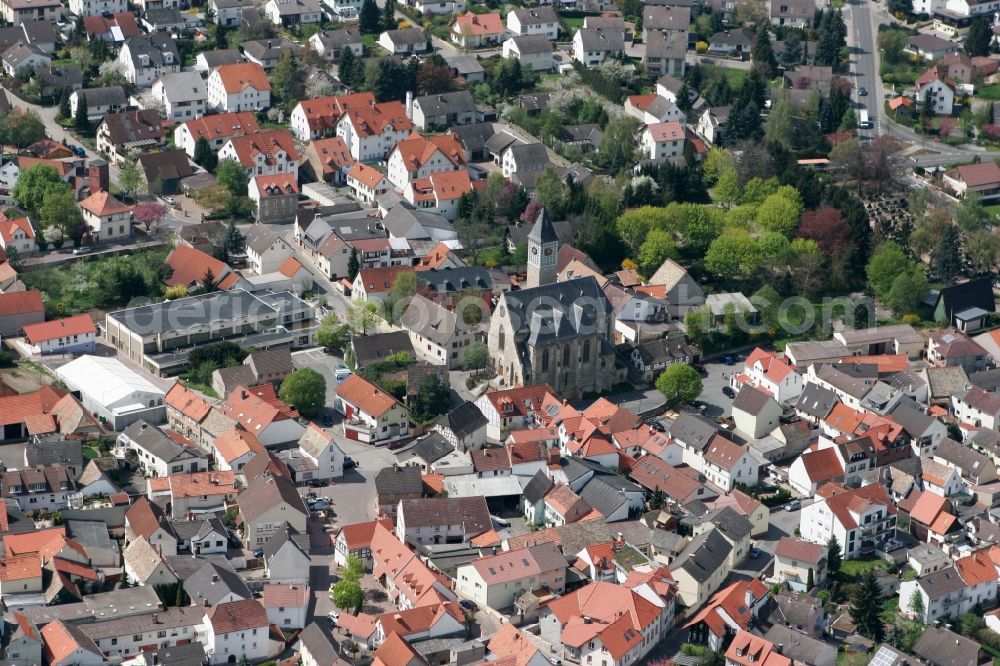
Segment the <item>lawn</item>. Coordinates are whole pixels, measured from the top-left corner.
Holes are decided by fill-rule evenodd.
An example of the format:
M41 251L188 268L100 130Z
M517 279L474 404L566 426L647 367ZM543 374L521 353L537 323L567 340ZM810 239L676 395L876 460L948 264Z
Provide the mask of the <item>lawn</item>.
M872 559L870 560L845 560L841 563L840 572L843 576L851 577L855 577L859 576L866 571L870 569L885 569L889 567L889 563L884 560L878 559Z
M577 17L571 18L563 17L562 20L566 27L569 32L572 32L583 27L584 22L585 18L581 17Z
M1000 100L1000 83L990 85L979 88L976 92L976 96L983 99L992 100Z
M994 217L1000 216L1000 204L996 204L992 205L987 205L983 206L983 210L988 214Z
M728 83L731 89L736 90L742 88L744 82L748 75L748 71L734 68L703 64L698 66L704 69L703 80L710 78L713 73L717 70L723 71L728 79Z
M82 451L84 457L88 460L95 458L100 457L100 453L95 449L91 447L84 447Z

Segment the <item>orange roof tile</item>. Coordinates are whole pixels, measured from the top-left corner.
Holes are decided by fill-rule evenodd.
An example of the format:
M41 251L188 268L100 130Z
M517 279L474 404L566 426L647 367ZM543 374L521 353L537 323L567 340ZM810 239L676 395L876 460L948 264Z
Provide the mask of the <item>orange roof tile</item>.
M255 115L250 112L225 113L205 115L197 119L186 121L184 124L195 141L203 137L210 141L220 140L243 134L249 134L261 131Z
M265 157L265 164L273 165L277 163L276 153L284 152L289 160L299 160L299 154L295 146L292 134L287 130L267 130L248 135L232 136L228 142L232 146L238 160L244 167L253 168L257 166L256 156L261 155Z
M287 277L291 278L295 276L299 271L303 269L303 266L300 261L293 256L289 256L282 264L279 268L278 272Z
M92 334L96 334L96 327L88 314L73 316L58 320L24 326L25 336L30 343L35 344L68 336Z
M498 13L475 14L470 11L465 14L456 18L455 25L458 34L465 36L478 36L480 37L503 34L504 30L503 21Z
M7 218L4 214L0 218L0 234L6 244L15 241L13 236L16 230L21 230L30 239L34 239L35 235L32 224L27 216L13 219Z
M257 63L248 62L246 63L235 63L221 65L214 70L213 75L218 75L227 93L232 94L241 92L250 86L258 91L270 91L271 87L263 67Z
M835 448L829 447L821 450L808 451L802 454L801 459L810 480L818 484L833 480L843 475L844 471L839 459Z
M30 553L22 555L5 557L0 561L0 581L6 581L23 580L33 578L41 578L42 573L41 568L41 557L36 553Z
M234 429L217 438L214 443L216 450L223 459L230 463L234 460L249 453L266 453L266 449L255 435L247 431Z
M337 394L340 399L368 415L379 418L395 406L403 405L391 395L358 375L352 374L337 387Z
M239 423L243 428L256 435L275 422L299 419L299 412L279 399L270 383L250 388L240 386L233 390L220 408L222 412Z
M407 132L412 130L412 123L409 119L401 102L397 101L390 101L368 106L349 108L344 116L352 124L354 131L363 137L383 134L389 127L398 132Z
M955 565L963 581L968 585L974 585L985 582L997 580L999 576L996 568L989 555L988 551L981 550L968 556L959 559L955 561Z
M110 193L105 191L99 191L92 194L78 204L80 207L98 217L103 217L131 211L132 207L124 204Z
M929 526L931 525L941 512L946 510L947 503L947 499L934 493L928 492L923 492L917 500L910 514L912 519Z
M362 92L343 95L315 98L301 101L299 106L310 128L315 131L331 130L336 127L337 122L349 108L363 106L372 106L376 104L374 96L371 92Z
M230 267L220 260L197 249L185 245L177 244L168 256L166 262L173 270L172 274L166 281L167 286L188 286L203 281L209 270L213 274L216 284L230 272Z
M374 190L386 178L383 173L372 167L360 162L355 162L348 172L347 178L355 180Z
M176 410L188 418L198 422L202 421L212 409L212 404L202 397L179 382L176 382L168 391L165 397L165 401L168 406Z

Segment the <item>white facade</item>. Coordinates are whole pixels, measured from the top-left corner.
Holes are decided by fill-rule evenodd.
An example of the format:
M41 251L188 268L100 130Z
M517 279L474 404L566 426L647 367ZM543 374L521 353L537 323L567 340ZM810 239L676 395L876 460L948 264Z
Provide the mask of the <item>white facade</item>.
M204 83L197 74L181 73L158 78L153 84L151 90L153 98L163 105L165 118L177 122L182 122L200 117L205 115L207 94Z
M220 74L220 70L216 69L209 76L207 82L207 106L214 110L224 112L263 111L270 107L270 88L259 90L252 85L248 83L235 93L227 91Z
M266 248L261 251L248 245L246 249L249 268L259 275L263 275L276 272L288 257L292 255L292 249L285 240L278 236L274 236L272 243Z
M543 21L534 16L522 23L517 11L511 10L506 17L506 27L511 34L520 36L537 34L542 35L553 41L558 38L559 25L557 21L553 22L549 21ZM523 9L521 13L527 12L533 15L536 13L529 9Z
M69 9L75 15L80 17L97 16L127 11L128 8L126 0L69 0Z
M304 628L306 624L307 606L277 606L266 608L269 623L275 625L284 630L300 629Z
M933 103L933 110L935 115L952 115L955 98L955 90L941 79L936 79L922 86L917 90L916 97L918 101L923 105L929 97Z
M894 532L895 516L888 513L888 508L880 502L867 502L860 513L848 508L853 524L844 524L834 513L823 498L819 498L814 502L802 507L800 518L800 533L802 539L824 545L834 536L841 545L844 559L856 559L861 555L862 541L869 539L882 541Z
M402 189L406 188L410 181L420 179L427 178L430 174L455 170L459 168L439 149L435 149L431 156L427 159L414 170L410 170L411 165L405 164L402 153L398 148L394 147L389 156L387 167L389 181L396 187Z
M353 159L368 162L384 160L397 143L407 138L410 133L409 129L397 129L391 124L387 124L379 134L360 133L353 123L350 114L345 114L337 124L336 135L342 138L350 150Z
M270 161L267 155L257 151L253 156L254 165L248 168L249 175L275 175L287 173L292 174L294 178L298 180L298 160L277 146L274 146ZM218 156L220 163L225 160L232 160L242 163L239 155L231 140L225 143Z
M640 134L640 151L644 159L655 160L663 160L678 157L683 155L685 141L683 135L677 138L669 139L654 137L653 133L648 126Z
M555 67L554 55L554 51L531 53L521 53L514 39L510 38L503 42L502 47L502 57L509 59L517 59L523 69L527 69L531 71L551 71Z
M268 655L269 632L267 626L258 627L247 630L216 634L209 618L206 614L203 624L204 629L203 642L211 664L238 663L244 655L251 663L264 660ZM235 660L230 660L230 656L235 656Z

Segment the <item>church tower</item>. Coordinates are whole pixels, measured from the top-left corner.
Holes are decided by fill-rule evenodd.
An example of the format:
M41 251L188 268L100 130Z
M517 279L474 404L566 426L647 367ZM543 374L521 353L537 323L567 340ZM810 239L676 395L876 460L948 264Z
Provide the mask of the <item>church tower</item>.
M545 209L542 208L528 237L527 279L526 287L531 288L556 282L557 272L557 261L559 242L554 229Z

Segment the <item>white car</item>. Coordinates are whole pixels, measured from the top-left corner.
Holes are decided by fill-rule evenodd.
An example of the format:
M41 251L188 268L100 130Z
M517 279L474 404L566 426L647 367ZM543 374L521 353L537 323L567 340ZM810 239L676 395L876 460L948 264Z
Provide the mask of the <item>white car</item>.
M328 615L331 621L336 622L339 618L340 614L339 610L334 609L329 612Z

